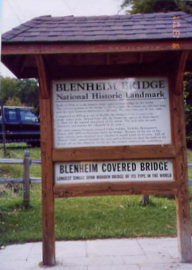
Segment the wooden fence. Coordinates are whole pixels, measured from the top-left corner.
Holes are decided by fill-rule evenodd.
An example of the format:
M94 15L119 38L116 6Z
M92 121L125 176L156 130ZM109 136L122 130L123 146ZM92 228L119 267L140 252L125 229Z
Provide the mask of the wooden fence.
M25 151L24 154L24 158L22 159L11 159L1 158L0 160L0 164L6 164L15 165L19 165L17 164L23 165L23 178L0 178L0 184L23 184L23 199L25 207L29 207L30 201L30 184L34 184L41 183L41 178L38 178L30 177L30 166L33 165L41 165L41 160L38 160L30 159L30 153L27 151ZM144 195L143 198L143 200L147 200L147 202L149 198L148 195ZM188 168L191 169L192 169L192 164L188 164ZM192 186L192 180L189 180L189 186Z
M0 164L18 165L23 165L23 178L0 178L0 184L23 184L23 199L25 207L29 207L30 201L30 186L31 182L33 184L41 183L41 178L38 178L30 177L30 166L33 165L41 165L41 160L34 160L30 159L30 153L27 151L25 151L24 154L24 158L22 159L8 159L4 158L0 159Z

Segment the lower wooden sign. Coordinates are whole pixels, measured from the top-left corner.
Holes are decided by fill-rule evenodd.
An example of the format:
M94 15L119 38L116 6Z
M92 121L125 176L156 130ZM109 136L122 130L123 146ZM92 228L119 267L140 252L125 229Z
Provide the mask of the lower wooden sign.
M60 163L55 163L54 167L55 179L55 184L70 183L94 182L111 181L113 182L128 181L174 181L173 168L173 164L172 160L150 160L128 161L123 161L86 162L68 163L64 162Z

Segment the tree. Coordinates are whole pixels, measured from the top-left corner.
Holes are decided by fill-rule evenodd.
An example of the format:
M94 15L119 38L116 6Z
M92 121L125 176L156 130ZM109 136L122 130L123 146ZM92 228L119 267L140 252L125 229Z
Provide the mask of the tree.
M24 106L21 102L19 98L17 97L9 97L5 104L5 106L20 106L18 107L23 106Z
M187 146L190 148L192 148L192 73L188 72L187 71L184 75L184 93L185 107L186 125L186 132Z
M123 9L130 7L131 7L131 11L130 12L131 14L140 13L147 13L160 12L179 11L183 11L192 14L192 1L188 0L124 0L121 6L122 10Z
M0 98L2 103L5 104L9 98L10 97L19 97L18 94L17 84L17 80L12 78L13 79L9 78L1 78L1 85Z
M33 106L37 111L39 106L38 89L38 85L36 80L33 80L25 79L23 80L18 80L18 85L17 85L20 92L19 96L22 103L28 106Z
M20 79L10 78L6 77L8 78L1 78L1 84L0 99L3 105L7 105L9 104L13 106L23 105L24 106L30 106L34 107L37 112L39 110L38 93L38 85L37 81L33 79L22 80Z

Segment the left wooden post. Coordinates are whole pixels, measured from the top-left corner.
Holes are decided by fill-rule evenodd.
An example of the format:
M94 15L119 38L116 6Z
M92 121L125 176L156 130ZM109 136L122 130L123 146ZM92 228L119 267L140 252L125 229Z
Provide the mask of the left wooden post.
M54 201L53 186L54 182L53 177L53 164L52 160L53 138L52 129L51 96L50 81L47 76L43 58L40 54L36 58L36 62L38 69L40 88L40 108L41 130L41 149L42 171L42 215L43 237L43 264L51 266L51 265L55 265L55 243L54 220Z
M23 199L24 205L27 209L30 205L30 155L29 151L25 151L24 156L24 161L23 163L24 167L23 184Z

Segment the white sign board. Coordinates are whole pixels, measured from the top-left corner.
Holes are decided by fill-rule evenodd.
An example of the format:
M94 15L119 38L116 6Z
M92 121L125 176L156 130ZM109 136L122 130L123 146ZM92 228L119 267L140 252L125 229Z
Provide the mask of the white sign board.
M169 97L168 82L167 78L127 78L123 79L98 80L84 81L55 81L53 84L53 100L54 148L71 148L80 147L103 146L143 145L171 144L170 118Z
M173 181L173 166L172 161L168 160L143 160L139 161L123 161L101 162L90 162L68 163L55 163L55 184L66 183L95 182L116 181L114 182L123 181Z

